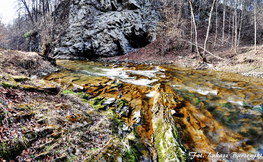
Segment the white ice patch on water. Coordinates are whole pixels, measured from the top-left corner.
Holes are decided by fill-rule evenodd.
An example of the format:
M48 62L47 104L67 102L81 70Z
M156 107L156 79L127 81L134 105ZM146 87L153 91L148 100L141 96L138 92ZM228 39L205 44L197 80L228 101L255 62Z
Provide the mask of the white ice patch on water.
M152 92L145 94L145 96L150 98L154 97L154 96L156 92L157 91L152 91Z
M124 71L123 72L123 68L116 68L112 69L101 69L106 72L105 76L110 77L114 77L125 78L129 78L128 74Z
M162 77L165 77L164 73L160 71L165 71L161 69L160 70L157 66L155 70L124 70L132 74L136 75L140 75L145 76L150 78L151 77L156 77L156 74L162 74Z
M212 94L213 95L217 95L218 91L217 93L217 90L206 89L202 88L197 88L199 89L192 89L195 91L200 94L205 95Z
M240 106L244 106L244 102L242 101L235 100L234 98L229 98L227 101L230 103L235 104Z
M156 70L161 71L165 71L165 69L161 69L158 65L156 68Z
M122 81L128 83L134 84L136 85L149 86L150 84L155 82L159 80L155 79L141 79L135 80L134 77L129 77L128 73L134 74L137 75L141 75L149 77L155 77L155 73L160 71L158 70L123 70L123 68L115 68L113 69L100 69L105 72L103 73L94 73L87 71L83 71L86 73L92 75L103 76L111 78L118 78Z
M159 80L155 79L150 80L146 79L140 79L136 80L132 79L119 79L124 82L133 84L138 85L145 86L149 86L150 84L155 82Z
M134 116L133 120L135 120L138 126L141 122L141 112L139 111L135 112L134 111Z

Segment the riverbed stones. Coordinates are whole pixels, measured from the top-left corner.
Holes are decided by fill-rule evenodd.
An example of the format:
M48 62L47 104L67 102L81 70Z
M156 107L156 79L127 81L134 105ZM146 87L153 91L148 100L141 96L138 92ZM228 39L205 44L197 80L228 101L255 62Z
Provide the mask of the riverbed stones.
M158 19L158 13L154 10L152 5L146 0L102 0L98 1L94 0L80 0L72 2L70 9L69 22L70 26L66 31L64 35L62 35L60 41L58 42L54 51L58 58L67 56L68 57L87 57L110 56L115 56L121 54L125 54L137 48L143 47L155 39L156 37L155 27Z

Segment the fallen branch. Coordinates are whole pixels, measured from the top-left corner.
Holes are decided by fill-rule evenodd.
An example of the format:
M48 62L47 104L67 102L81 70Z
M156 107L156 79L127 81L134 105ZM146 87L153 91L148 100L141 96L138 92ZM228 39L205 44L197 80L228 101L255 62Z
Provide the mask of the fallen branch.
M198 45L197 46L198 47L200 48L209 54L219 59L227 61L229 61L225 59L215 55L215 54L212 53L202 47ZM196 44L186 40L182 39L182 41L184 41L190 43L190 44L195 46L197 45Z

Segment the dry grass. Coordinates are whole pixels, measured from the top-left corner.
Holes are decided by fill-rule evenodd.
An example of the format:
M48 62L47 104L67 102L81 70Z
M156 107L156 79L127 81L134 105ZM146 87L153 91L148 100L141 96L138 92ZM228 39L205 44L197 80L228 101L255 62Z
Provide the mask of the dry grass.
M47 74L58 70L58 68L51 65L50 61L43 60L43 58L36 53L34 52L26 52L16 51L6 50L0 49L0 56L1 54L0 61L1 66L0 68L7 73L14 75L18 75L22 73L23 74L27 76L37 75L39 76Z

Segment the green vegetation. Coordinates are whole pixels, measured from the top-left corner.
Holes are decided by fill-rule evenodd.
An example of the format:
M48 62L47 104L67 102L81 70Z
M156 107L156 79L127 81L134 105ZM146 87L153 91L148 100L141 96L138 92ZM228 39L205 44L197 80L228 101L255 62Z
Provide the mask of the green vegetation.
M138 152L134 147L130 146L130 148L125 152L124 159L128 161L126 162L138 162L139 161L138 158L139 160L138 155L139 153Z
M11 88L17 88L20 86L15 82L3 82L1 83L4 88L8 88L6 87Z
M112 114L108 114L109 120L110 118L111 125L111 129L114 134L118 134L119 132L118 133L119 128L123 125L123 121L117 114L113 113Z
M226 108L231 108L231 104L229 103L223 103L222 106Z
M91 106L97 110L106 110L104 109L108 106L105 104L104 105L105 99L104 97L96 97L96 98L89 100L88 103L92 105Z
M263 106L259 106L255 108L257 109L255 110L257 110L262 113L263 113Z
M31 36L31 32L30 31L24 34L25 38L29 38Z
M173 129L166 123L161 119L157 119L159 120L156 123L156 130L154 130L155 147L158 153L158 160L161 161L171 160L180 161L187 161L187 155L184 154L183 155L181 146L178 145L180 142L175 141L180 139L177 139L177 134L174 129Z
M124 99L118 99L117 102L117 108L119 109L125 106L128 106L128 101L127 101Z
M64 89L63 94L74 94L76 93L70 90L65 90Z
M0 157L3 158L7 158L11 156L18 155L26 148L26 146L23 139L11 139L13 140L6 142L8 141L3 141L0 145Z

